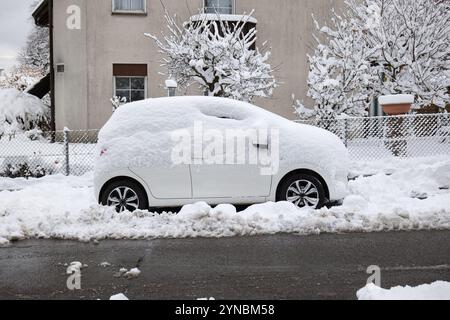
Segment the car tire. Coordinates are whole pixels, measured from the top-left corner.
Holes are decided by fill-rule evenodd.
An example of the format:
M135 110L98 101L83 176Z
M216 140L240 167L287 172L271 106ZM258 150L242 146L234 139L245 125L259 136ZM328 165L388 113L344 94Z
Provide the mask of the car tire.
M281 182L277 194L277 201L288 201L301 208L309 206L314 209L320 209L326 204L327 200L324 186L320 180L313 175L305 174L292 174Z
M123 179L109 183L104 189L101 196L101 201L102 205L107 206L115 207L117 212L121 213L125 211L129 211L132 212L136 210L148 210L149 207L146 193L144 189L141 185L136 182L132 180Z

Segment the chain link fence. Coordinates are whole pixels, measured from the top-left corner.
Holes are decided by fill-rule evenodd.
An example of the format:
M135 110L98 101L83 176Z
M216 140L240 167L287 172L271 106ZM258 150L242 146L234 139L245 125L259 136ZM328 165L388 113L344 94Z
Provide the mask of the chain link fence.
M428 115L413 115L389 117L353 118L330 120L297 121L302 123L320 127L330 131L339 136L348 148L352 159L356 161L377 160L396 157L421 157L441 155L450 155L450 114L432 114ZM39 135L28 133L0 137L0 176L13 178L20 177L40 177L51 174L82 175L93 170L98 130L87 131L65 131L49 132Z
M47 175L57 174L72 175L82 175L93 170L98 130L78 131L67 131L48 132L40 133L26 133L4 136L0 139L0 177L8 177L12 178L23 177L27 178L32 177L41 177Z
M442 113L443 114L410 115L362 118L348 118L332 120L322 120L300 121L297 122L316 126L328 130L340 137L349 150L352 160L376 160L395 157L402 157L406 158L445 155L450 155L450 114Z

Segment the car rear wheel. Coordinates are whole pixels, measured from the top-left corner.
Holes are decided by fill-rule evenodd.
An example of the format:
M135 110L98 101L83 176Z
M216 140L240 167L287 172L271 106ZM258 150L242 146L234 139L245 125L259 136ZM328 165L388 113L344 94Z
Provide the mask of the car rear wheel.
M324 187L320 180L311 175L303 174L293 174L282 182L278 191L277 197L277 201L288 201L300 208L308 207L314 209L318 209L324 206L327 200Z
M148 201L144 189L137 183L131 180L118 180L120 181L115 181L107 185L103 192L101 201L103 205L107 206L114 207L118 213L128 211L132 212L136 210L148 210Z

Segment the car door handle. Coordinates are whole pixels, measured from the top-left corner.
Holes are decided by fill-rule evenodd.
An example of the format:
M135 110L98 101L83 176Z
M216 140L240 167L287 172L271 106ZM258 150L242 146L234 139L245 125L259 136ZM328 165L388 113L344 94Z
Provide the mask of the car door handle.
M254 144L255 147L259 149L267 149L270 147L266 144Z

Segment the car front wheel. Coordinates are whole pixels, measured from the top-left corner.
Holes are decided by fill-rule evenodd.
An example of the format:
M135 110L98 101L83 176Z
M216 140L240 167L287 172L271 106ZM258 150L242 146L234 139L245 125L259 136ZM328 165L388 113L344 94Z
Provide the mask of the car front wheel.
M293 174L293 175L284 180L280 186L277 196L277 201L287 201L292 203L301 208L308 207L314 209L318 209L324 206L327 200L326 197L324 187L319 179L311 175L303 174Z
M148 203L147 198L145 192L141 186L135 182L130 180L119 180L111 183L107 185L102 195L102 200L101 198L102 205L114 207L118 213L128 211L132 212L136 210L148 210Z

